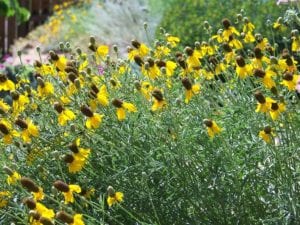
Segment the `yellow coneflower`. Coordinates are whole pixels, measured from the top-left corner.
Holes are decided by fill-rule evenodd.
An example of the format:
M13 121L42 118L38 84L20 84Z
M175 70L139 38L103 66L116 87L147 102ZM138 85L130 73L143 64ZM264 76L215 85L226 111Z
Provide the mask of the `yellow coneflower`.
M263 38L261 34L257 33L259 34L255 34L255 38L257 45L256 43L256 47L262 49L260 50L265 50L267 46L269 46L270 45L268 40L267 38Z
M35 184L31 179L26 177L22 177L20 181L21 181L22 186L27 189L27 190L33 194L34 198L34 200L39 201L44 199L44 194L43 189Z
M44 82L42 78L38 77L37 79L38 85L37 92L39 97L46 97L50 95L53 95L54 93L54 89L53 85L49 82Z
M163 95L161 91L157 89L155 89L152 91L152 95L154 98L153 100L154 102L151 109L152 111L156 111L165 107L167 103L166 102L164 99Z
M138 81L136 81L135 84L136 89L149 101L151 97L151 94L154 88L153 87L150 82L146 81L143 81L140 85L140 82Z
M5 207L7 206L9 202L9 198L11 197L11 192L7 191L0 191L0 209Z
M273 99L269 97L265 98L261 92L260 91L256 91L254 94L255 97L258 102L256 109L256 112L260 112L265 113L269 112L269 110L271 102L275 102L274 101Z
M243 30L244 33L250 32L252 33L254 31L255 27L249 20L247 17L244 17L243 20L244 21Z
M53 209L48 209L46 206L39 202L37 202L33 199L29 198L25 198L23 202L30 210L34 210L40 214L40 216L45 218L52 219L54 218L55 214Z
M195 51L190 47L186 47L185 50L186 55L187 53L187 58L186 62L189 69L197 70L200 69L201 63L199 59L199 55L195 54Z
M99 103L103 106L108 106L109 102L108 98L108 94L106 85L102 85L99 90L95 84L92 84L91 86L92 92L96 94L96 97Z
M55 102L54 104L54 108L59 114L58 118L58 122L61 126L65 126L68 121L71 121L75 119L76 117L74 113L70 110L63 107L59 102Z
M56 214L56 218L69 225L84 225L84 222L82 218L83 217L82 214L76 214L73 216L63 211L61 211Z
M252 73L252 69L253 69L251 65L250 64L246 64L246 63L243 57L241 56L237 56L236 59L236 63L237 67L236 68L236 72L239 77L243 79L251 75Z
M26 121L20 118L16 120L15 123L17 125L22 129L21 136L24 142L26 143L30 143L31 141L31 137L37 137L39 135L39 131L37 126L33 124L33 122L29 119L26 120Z
M115 204L118 203L122 202L124 197L124 194L121 192L116 192L112 186L109 186L107 189L107 195L108 193L107 202L108 206L110 207Z
M234 49L238 50L243 48L243 44L240 42L242 41L240 41L233 36L235 35L230 35L229 38L228 42L229 46L233 48Z
M270 63L270 59L263 55L262 50L260 48L256 47L254 49L254 54L255 58L252 60L252 64L254 68L258 68L261 69L263 68L263 64L269 65Z
M282 55L282 59L285 60L286 68L287 71L293 73L295 73L297 70L297 60L296 62L292 56L289 56L291 55L287 52L289 51L284 51Z
M267 70L265 71L261 69L254 69L254 76L262 79L262 82L266 88L270 89L276 86L276 85L273 79L272 80L272 76L274 76L277 74L271 70Z
M2 74L0 74L0 91L14 91L15 89L15 85L12 81L8 79L6 75Z
M6 102L1 99L0 100L0 112L3 111L1 112L7 113L10 109L11 108Z
M152 58L148 57L146 62L142 65L141 70L143 75L150 78L151 79L155 79L161 75L161 71L160 70Z
M176 47L180 41L180 38L179 38L175 36L169 35L171 34L166 34L166 38L167 42L171 45L172 48Z
M223 43L222 48L223 46L224 53L224 57L226 61L226 63L230 65L235 59L236 55L235 53L228 43Z
M198 84L194 84L193 86L191 82L188 77L181 79L182 83L182 84L186 90L185 95L186 96L185 99L185 103L189 103L190 99L191 101L192 96L199 93L200 91L200 85Z
M13 139L13 137L19 137L19 133L16 131L12 129L12 125L6 120L5 119L1 119L0 122L0 131L3 135L3 142L6 144L11 144Z
M49 54L54 66L60 70L58 71L65 71L65 69L67 66L67 58L66 60L65 56L58 56L54 51L50 51Z
M5 172L6 172L8 176L6 180L6 181L8 184L9 185L13 185L17 183L17 180L18 182L21 178L21 175L16 171L11 170L11 169L6 166L3 167L5 168L3 168Z
M203 122L206 126L208 134L210 138L214 138L215 135L219 134L222 130L217 124L216 122L210 119L204 119Z
M30 103L30 101L28 97L24 94L21 94L17 91L12 91L11 94L13 102L12 105L13 112L14 114L18 114L23 111L24 111L26 107L25 106Z
M170 60L167 60L166 62L162 60L158 60L157 62L156 60L156 65L160 68L165 68L165 74L169 77L173 76L174 72L175 68L176 70L177 65L176 63Z
M285 104L283 103L279 103L275 101L273 101L272 103L271 101L269 112L272 119L273 120L277 120L279 118L280 114L286 110Z
M81 107L81 111L87 118L87 120L85 124L88 129L92 129L93 128L95 129L99 127L102 121L102 119L104 116L104 115L96 113L93 112L90 108L90 107L84 105L84 106Z
M90 149L79 148L80 143L80 139L78 137L70 146L69 144L69 149L74 153L71 155L69 154L65 156L65 162L69 164L68 166L70 174L71 173L75 173L81 171L85 164L87 159L88 159L90 153Z
M283 81L279 84L281 84L287 87L289 91L294 91L296 88L297 82L300 76L289 72L286 72L283 76Z
M232 26L230 21L226 18L222 20L222 25L223 23L224 30L222 34L225 41L229 41L230 36L234 34L238 36L241 34L235 29L236 28Z
M259 137L263 139L266 143L270 143L271 141L271 139L274 135L272 131L272 128L270 126L266 126L264 129L259 132Z
M163 45L159 44L157 44L154 52L154 57L159 59L163 57L164 56L170 55L168 54L172 51L169 48Z
M75 199L74 200L73 192L78 193L82 192L81 191L81 189L79 185L75 185L71 184L69 185L62 181L58 180L56 181L55 181L53 185L55 188L63 193L65 200L65 204L72 203L73 203Z
M130 112L137 112L137 110L134 104L125 102L119 99L115 99L112 101L112 105L116 107L117 109L116 113L117 115L118 120L121 121L125 119L126 117L126 110Z
M136 49L136 51L132 53L141 57L146 57L144 56L148 55L149 51L149 48L143 43L141 43L136 40L132 40L131 42L132 46Z
M99 56L102 58L104 58L108 55L109 51L109 47L106 45L100 45L99 47L98 45L96 52L98 57Z

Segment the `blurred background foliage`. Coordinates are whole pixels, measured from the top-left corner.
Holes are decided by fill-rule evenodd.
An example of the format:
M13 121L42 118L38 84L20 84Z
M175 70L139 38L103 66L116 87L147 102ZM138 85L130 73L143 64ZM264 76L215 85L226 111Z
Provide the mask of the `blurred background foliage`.
M224 17L229 18L232 23L238 23L237 14L248 17L252 23L256 25L256 32L263 32L265 36L272 37L272 26L268 26L268 20L272 23L276 21L278 17L282 16L289 6L285 5L276 6L276 1L272 0L254 0L250 1L238 0L212 0L208 1L202 0L188 0L184 1L178 0L167 0L163 17L157 30L158 35L160 31L159 28L163 27L167 32L180 37L182 45L193 45L195 41L201 41L206 40L211 36L204 29L203 21L208 21L212 28L212 32L216 33L218 29L222 28L221 22ZM239 26L242 27L242 21Z
M18 0L0 0L0 16L8 17L12 16L16 16L18 22L20 23L24 22L28 20L30 16L30 12L25 8L20 6Z

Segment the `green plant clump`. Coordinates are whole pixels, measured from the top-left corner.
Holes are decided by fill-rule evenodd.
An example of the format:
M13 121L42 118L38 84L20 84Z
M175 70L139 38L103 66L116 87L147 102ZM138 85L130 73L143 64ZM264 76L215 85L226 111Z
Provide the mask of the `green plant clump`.
M208 1L200 0L188 0L184 1L178 0L170 0L169 6L165 11L163 18L159 27L162 27L172 34L180 37L183 45L191 45L196 41L201 41L208 38L210 34L204 28L204 21L208 21L208 23L212 25L211 30L213 33L217 32L217 28L220 27L221 20L224 18L224 15L236 23L242 24L237 17L246 17L251 18L256 26L256 31L263 32L269 37L271 34L271 26L268 27L267 21L274 21L281 16L286 8L286 6L277 6L275 0L256 0L252 1L234 0L223 1L215 0ZM158 29L157 33L159 33Z

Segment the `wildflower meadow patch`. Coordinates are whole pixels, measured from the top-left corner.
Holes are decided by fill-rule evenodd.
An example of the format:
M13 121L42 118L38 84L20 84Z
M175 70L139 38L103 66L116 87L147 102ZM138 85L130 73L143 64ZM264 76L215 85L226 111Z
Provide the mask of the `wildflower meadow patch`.
M0 172L0 222L5 225L12 224L52 225L57 224L79 225L110 224L144 224L298 224L300 216L300 179L299 174L300 128L299 68L300 35L295 28L284 24L286 37L290 38L283 50L261 31L257 31L250 18L245 17L236 24L224 17L219 31L201 42L195 42L194 46L182 46L180 37L175 36L162 29L156 40L145 42L134 39L127 48L127 55L123 58L118 45L109 46L92 36L79 46L73 47L71 43L59 43L59 51L50 50L47 60L40 58L32 66L22 64L13 82L3 71L0 76L0 90L4 97L0 99L0 161L3 168ZM147 22L141 28L147 33ZM36 55L40 53L42 46L37 49Z

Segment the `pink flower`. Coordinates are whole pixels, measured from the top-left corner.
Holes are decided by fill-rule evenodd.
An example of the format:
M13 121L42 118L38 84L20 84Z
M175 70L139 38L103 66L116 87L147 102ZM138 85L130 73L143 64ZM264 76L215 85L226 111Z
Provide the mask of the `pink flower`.
M299 76L296 87L296 91L300 94L300 78Z

